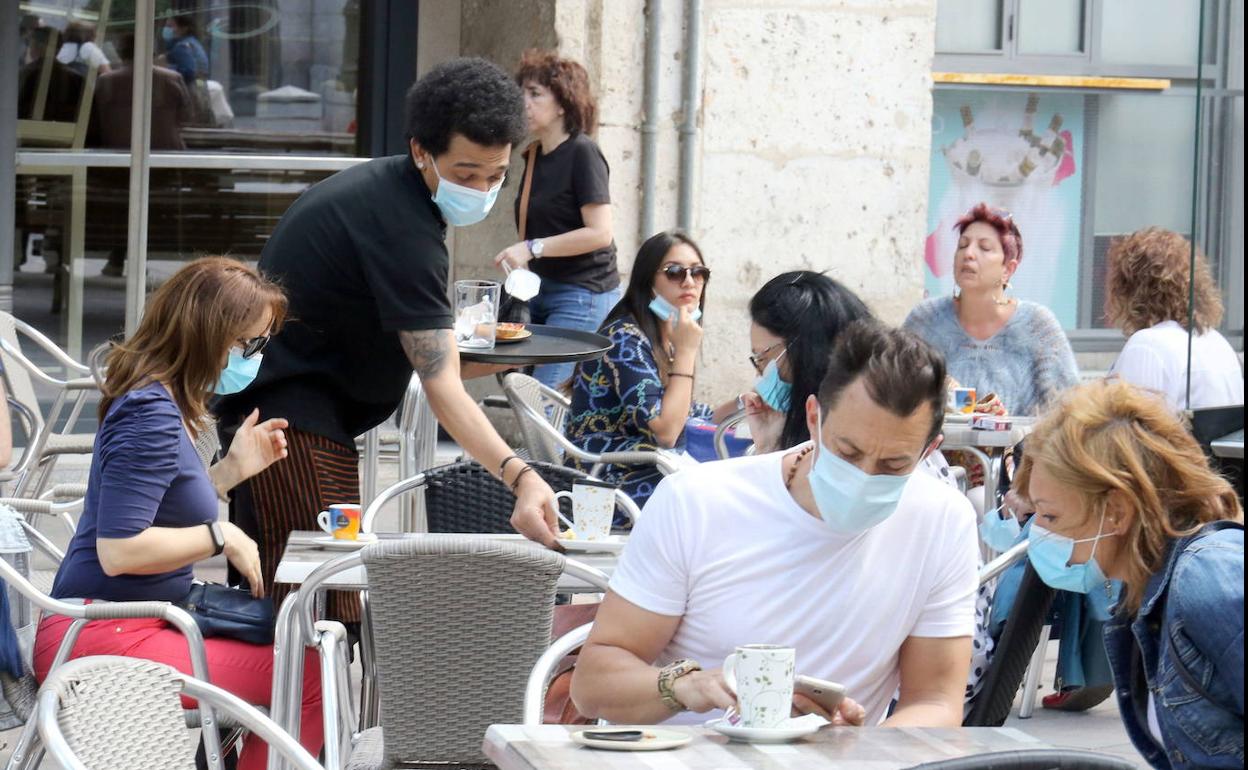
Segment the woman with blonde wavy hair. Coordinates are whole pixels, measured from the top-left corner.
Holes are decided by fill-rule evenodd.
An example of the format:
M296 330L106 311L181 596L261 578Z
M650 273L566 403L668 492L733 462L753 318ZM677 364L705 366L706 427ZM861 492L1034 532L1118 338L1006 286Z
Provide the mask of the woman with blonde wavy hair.
M221 554L247 581L254 597L264 594L257 543L232 523L219 521L219 500L234 486L287 456L286 419L260 420L255 409L238 429L224 459L207 470L194 447L211 396L244 390L259 369L262 349L282 322L287 302L280 288L240 261L210 256L186 264L153 293L137 332L110 351L83 513L54 580L52 596L69 601L183 601L191 590L194 564ZM158 661L190 674L189 650L181 633L155 618L90 621L82 630L71 656L120 655ZM268 706L271 694L273 647L215 636L204 641L211 681L251 703ZM313 655L305 674L301 742L314 755L320 751L323 733L320 680ZM42 682L72 619L50 615L40 621L35 642L34 670ZM239 765L244 770L264 768L267 754L262 741L247 739Z
M1242 505L1232 485L1212 471L1200 447L1177 416L1160 400L1124 382L1111 380L1078 387L1042 419L1028 439L1028 451L1016 483L1027 493L1036 510L1029 536L1029 558L1040 577L1053 588L1084 593L1100 590L1112 580L1122 580L1122 595L1105 630L1105 644L1113 672L1120 713L1134 745L1154 768L1243 767L1244 755L1244 550Z
M1108 253L1106 317L1130 337L1111 370L1111 375L1162 394L1173 409L1196 409L1244 403L1244 375L1239 359L1229 342L1215 329L1223 316L1223 306L1205 255L1197 251L1193 272L1191 242L1177 233L1152 226L1113 242ZM1189 330L1191 334L1191 389L1189 401L1187 383Z

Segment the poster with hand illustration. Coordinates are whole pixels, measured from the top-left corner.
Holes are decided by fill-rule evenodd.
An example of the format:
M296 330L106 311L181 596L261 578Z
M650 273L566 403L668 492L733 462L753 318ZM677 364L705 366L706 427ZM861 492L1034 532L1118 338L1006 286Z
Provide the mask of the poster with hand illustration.
M1052 310L1064 328L1074 328L1077 324L1080 229L1082 210L1084 123L1084 98L1078 94L946 90L934 92L932 148L927 238L925 252L925 288L929 296L949 295L955 290L951 266L958 239L952 228L960 216L981 200L1010 212L1022 235L1024 249L1020 266L1011 282L1011 295L1042 304Z

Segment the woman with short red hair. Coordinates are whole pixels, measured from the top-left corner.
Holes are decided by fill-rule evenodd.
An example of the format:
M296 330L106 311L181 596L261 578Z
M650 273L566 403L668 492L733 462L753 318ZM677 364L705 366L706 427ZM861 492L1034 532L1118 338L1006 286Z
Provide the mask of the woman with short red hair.
M621 297L613 236L608 163L591 136L597 131L597 109L583 65L550 52L531 50L523 55L515 80L523 89L530 134L535 140L525 153L526 167L516 205L516 221L521 240L496 255L495 263L505 269L526 267L542 278L541 290L530 302L532 322L595 332ZM571 377L573 364L539 366L534 375L547 386L558 387Z
M954 224L959 237L954 259L955 296L928 299L915 308L905 321L905 327L919 334L945 355L949 374L963 386L975 388L978 395L996 394L1009 414L1034 415L1079 380L1074 356L1064 332L1051 311L1042 305L1008 296L1009 283L1023 256L1022 236L1010 213L980 202Z

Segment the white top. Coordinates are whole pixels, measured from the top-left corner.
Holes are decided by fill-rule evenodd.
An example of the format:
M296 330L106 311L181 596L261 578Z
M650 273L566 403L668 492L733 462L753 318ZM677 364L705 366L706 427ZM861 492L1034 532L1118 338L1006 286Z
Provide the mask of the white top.
M974 630L978 548L975 513L966 498L929 475L914 473L895 514L859 536L840 536L796 504L783 485L782 452L705 464L664 478L648 502L609 585L614 592L648 612L684 617L658 664L690 657L709 669L718 668L737 644L766 643L794 646L797 652L797 673L840 682L866 710L868 725L882 720L899 683L899 647L909 637L970 637ZM698 723L717 714L677 714L671 722Z
M1188 333L1177 321L1165 321L1150 328L1137 331L1128 340L1110 372L1139 387L1160 392L1174 410L1210 408L1244 403L1244 373L1238 357L1228 341L1215 329L1192 337L1191 403L1189 408L1186 399Z
M1153 693L1150 691L1147 702L1147 722L1148 730L1158 746L1165 750L1166 745L1162 734L1157 715L1156 704Z
M80 45L75 43L64 43L57 54L57 61L67 65L80 61L89 66L99 67L110 63L104 53L94 42L88 41Z

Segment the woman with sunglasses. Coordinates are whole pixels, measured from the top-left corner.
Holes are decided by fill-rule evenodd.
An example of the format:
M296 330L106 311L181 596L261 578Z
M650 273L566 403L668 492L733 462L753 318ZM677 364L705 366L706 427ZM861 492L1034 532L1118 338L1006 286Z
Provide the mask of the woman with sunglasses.
M740 396L741 405L746 411L756 454L787 449L810 440L803 406L810 395L816 394L825 374L833 346L842 329L857 320L871 316L870 311L858 296L839 282L819 272L800 270L780 274L766 283L750 300L750 362L758 376L754 389Z
M52 587L54 598L76 601L182 601L191 590L194 565L221 554L246 580L253 596L264 595L257 543L231 522L218 521L219 502L230 489L287 456L286 419L260 420L256 409L241 424L224 459L206 470L193 444L201 431L213 429L206 418L212 395L235 393L249 386L259 369L262 349L283 320L287 302L280 288L240 261L213 256L186 264L153 294L137 331L109 352L84 509ZM71 656L120 655L158 661L190 674L189 651L182 633L153 618L91 621L83 629ZM252 704L269 705L274 648L216 636L204 641L212 681ZM323 733L319 676L314 654L305 668L301 742L314 756L320 751ZM33 657L36 677L45 678L72 619L48 615L39 624ZM265 767L268 752L262 741L247 740L238 767L249 770Z
M672 230L651 236L639 249L624 298L610 311L599 333L609 337L614 346L603 359L579 364L574 373L566 436L579 447L593 453L670 449L683 445L685 425L690 417L712 418L712 409L694 400L695 368L704 330L699 324L710 274L696 243L682 231ZM619 485L640 506L649 498L662 475L652 466L607 466L602 477Z
M1028 557L1041 579L1057 589L1091 595L1108 593L1121 580L1121 592L1100 642L1108 653L1121 716L1133 745L1154 768L1242 768L1244 763L1244 557L1243 512L1238 495L1227 481L1211 470L1203 452L1174 411L1154 394L1117 379L1077 387L1035 427L1017 483L1036 506L1030 533Z

